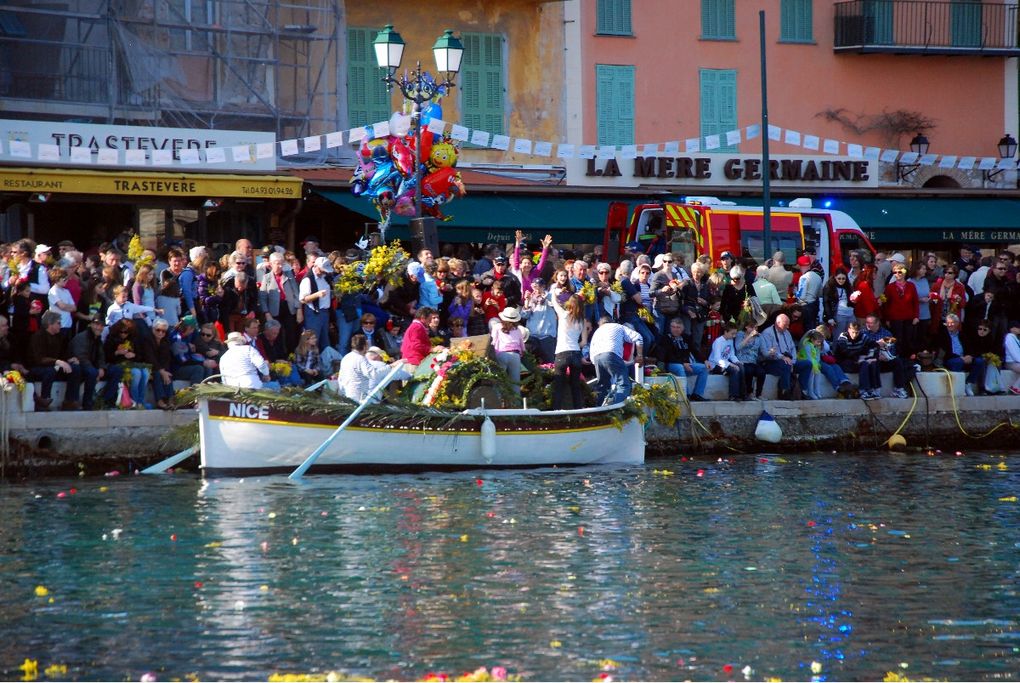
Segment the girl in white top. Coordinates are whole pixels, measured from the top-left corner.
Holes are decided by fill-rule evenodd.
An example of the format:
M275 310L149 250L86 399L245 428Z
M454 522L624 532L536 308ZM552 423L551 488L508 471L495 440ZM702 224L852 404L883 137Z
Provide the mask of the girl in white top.
M584 318L584 306L579 296L570 296L563 305L553 295L552 302L558 318L555 353L552 410L558 410L564 408L567 396L564 385L569 383L570 408L577 409L583 408L582 348L587 342L587 330Z
M77 309L70 291L66 287L68 276L65 270L59 267L55 267L50 270L49 276L52 283L48 293L49 310L56 312L60 315L62 334L70 335L72 324L72 315Z

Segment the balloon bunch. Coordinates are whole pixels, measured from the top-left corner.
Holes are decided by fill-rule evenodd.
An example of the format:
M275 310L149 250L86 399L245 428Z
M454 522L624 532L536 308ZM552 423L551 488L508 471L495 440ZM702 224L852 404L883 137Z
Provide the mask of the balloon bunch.
M380 215L380 227L385 228L389 223L392 212L406 216L416 215L415 191L418 180L415 171L415 136L411 133L403 136L390 136L362 140L357 163L352 179L352 194L369 198ZM455 168L459 151L458 147L450 137L438 135L424 128L433 117L442 118L442 109L436 102L428 102L421 112L421 212L447 222L453 217L442 214L441 206L467 193L460 174Z

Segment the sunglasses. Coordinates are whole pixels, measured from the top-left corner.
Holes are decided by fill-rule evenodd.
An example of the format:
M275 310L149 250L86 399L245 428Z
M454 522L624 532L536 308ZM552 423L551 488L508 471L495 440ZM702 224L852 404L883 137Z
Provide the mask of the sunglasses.
M204 332L200 334L200 336L205 338L209 338L213 337L213 334L211 333L206 333Z
M376 321L366 321L361 324L364 326L374 326L377 324Z
M993 269L996 271L1003 272L1004 272L1008 269L1005 267L997 267Z

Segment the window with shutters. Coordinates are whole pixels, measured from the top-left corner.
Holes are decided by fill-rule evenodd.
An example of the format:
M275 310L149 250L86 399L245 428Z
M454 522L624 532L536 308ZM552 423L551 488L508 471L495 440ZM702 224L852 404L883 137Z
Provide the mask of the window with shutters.
M813 16L812 5L813 0L781 0L781 19L780 42L813 43L812 16Z
M735 17L734 0L701 0L701 27L702 33L701 38L707 40L735 40Z
M596 33L600 35L632 35L631 14L631 0L597 0L597 22Z
M738 152L737 145L726 145L726 133L737 129L737 87L736 70L701 69L699 73L700 79L700 130L702 138L711 135L719 135L721 145L718 149L706 150L712 152Z
M505 134L505 82L503 40L502 35L464 32L461 36L464 51L458 85L460 89L462 125L473 130L480 130L493 134Z
M597 145L625 145L634 144L634 126L635 98L634 91L635 67L619 65L596 65L596 108L598 135Z
M377 28L349 28L347 35L347 74L348 122L351 127L368 125L381 121L388 121L391 115L391 98L386 86L382 79L385 74L384 70L378 67L372 43L378 32Z

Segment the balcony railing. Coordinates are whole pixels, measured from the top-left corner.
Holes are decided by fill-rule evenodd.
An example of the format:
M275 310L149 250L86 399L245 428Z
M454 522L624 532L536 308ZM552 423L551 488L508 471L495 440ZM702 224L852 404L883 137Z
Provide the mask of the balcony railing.
M851 0L835 3L835 22L834 51L840 52L952 55L1020 56L1017 25L1018 17L1016 5L984 3L977 0Z

